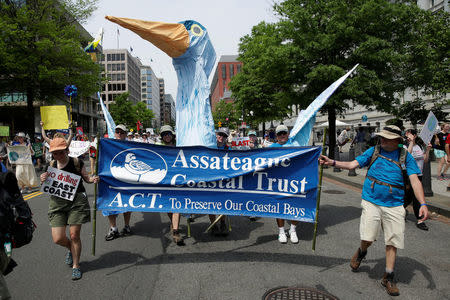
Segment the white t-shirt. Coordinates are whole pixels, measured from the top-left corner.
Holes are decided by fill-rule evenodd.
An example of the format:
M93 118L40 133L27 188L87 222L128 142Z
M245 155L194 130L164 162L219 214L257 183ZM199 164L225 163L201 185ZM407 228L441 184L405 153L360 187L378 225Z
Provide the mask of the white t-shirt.
M411 154L415 160L421 172L422 173L418 176L422 175L424 163L424 159L425 153L420 146L416 145L414 145Z

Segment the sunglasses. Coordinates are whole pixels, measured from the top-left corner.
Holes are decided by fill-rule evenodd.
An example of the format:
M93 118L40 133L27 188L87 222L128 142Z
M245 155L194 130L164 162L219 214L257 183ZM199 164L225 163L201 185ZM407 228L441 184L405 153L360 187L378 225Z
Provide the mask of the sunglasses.
M163 137L168 135L172 135L172 133L168 132L165 132L161 133L162 138Z
M125 132L119 129L120 130L115 130L115 133L120 134L125 134Z
M285 135L288 133L284 131L280 131L282 132L278 132L277 135L278 136Z

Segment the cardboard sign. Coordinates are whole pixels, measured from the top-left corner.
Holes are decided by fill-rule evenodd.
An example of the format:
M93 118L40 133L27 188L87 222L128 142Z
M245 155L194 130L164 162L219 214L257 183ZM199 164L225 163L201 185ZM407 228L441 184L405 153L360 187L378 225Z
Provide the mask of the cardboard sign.
M0 126L0 136L4 137L8 137L9 135L9 126Z
M18 165L31 165L32 163L31 154L29 149L28 146L17 145L15 146L8 146L7 149L8 158L11 164Z
M72 141L69 147L69 157L78 157L83 154L87 152L89 149L91 144L87 141Z
M250 138L248 137L236 137L232 139L232 142L230 148L232 150L246 150L250 149L249 144Z
M41 192L51 195L70 201L73 201L76 193L77 188L81 180L81 176L51 167L49 167L47 171L48 172L48 176L45 182L41 185Z
M436 132L437 131L439 131L438 125L438 121L434 114L430 111L423 128L419 135L419 137L421 137L425 144L426 146L430 142L432 137Z
M66 106L62 105L58 105L56 106L41 106L40 109L41 115L41 119L44 123L44 130L63 129L68 129L68 119L67 110Z

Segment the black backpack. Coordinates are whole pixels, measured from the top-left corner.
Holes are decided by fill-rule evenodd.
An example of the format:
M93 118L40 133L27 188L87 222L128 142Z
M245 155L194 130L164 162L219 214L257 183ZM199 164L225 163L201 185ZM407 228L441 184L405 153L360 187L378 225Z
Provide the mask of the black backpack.
M16 177L13 172L8 172L4 173L0 173L0 237L1 247L6 242L11 242L13 248L19 248L31 242L36 225L34 223L32 219L32 213L28 204L23 198L18 185Z

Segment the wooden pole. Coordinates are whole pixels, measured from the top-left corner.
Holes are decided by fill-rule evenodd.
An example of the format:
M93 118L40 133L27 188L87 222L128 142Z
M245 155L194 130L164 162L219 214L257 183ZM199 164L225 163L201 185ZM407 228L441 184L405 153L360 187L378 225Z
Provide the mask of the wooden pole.
M93 227L92 232L92 255L95 256L96 244L96 224L97 204L97 193L98 189L97 188L98 184L96 183L94 186L94 193L93 210L93 214L92 223ZM95 165L94 176L97 176L98 170L98 159L99 151L100 143L99 145L100 137L99 133L98 132L96 136L97 140L96 157Z
M314 225L314 232L313 237L312 250L315 251L318 223L318 219L320 203L321 190L322 186L323 169L323 165L320 166L319 175L319 179L318 192L316 204L316 211ZM325 154L325 146L327 130L326 128L324 129L322 149L322 154Z

